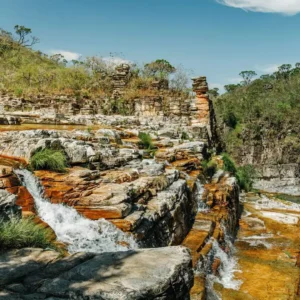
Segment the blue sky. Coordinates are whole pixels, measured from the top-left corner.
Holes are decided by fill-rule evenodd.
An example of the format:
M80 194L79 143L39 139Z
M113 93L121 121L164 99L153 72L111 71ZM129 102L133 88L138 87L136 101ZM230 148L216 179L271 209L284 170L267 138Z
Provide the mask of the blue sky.
M0 0L0 27L11 32L16 24L32 27L33 33L42 40L35 48L47 53L54 51L66 51L85 56L98 55L106 57L112 52L129 60L141 63L161 58L167 59L174 65L182 64L186 69L193 70L193 75L207 75L210 86L217 86L237 82L239 71L253 69L259 74L274 70L276 66L285 63L294 63L300 61L300 13L300 0L111 0Z

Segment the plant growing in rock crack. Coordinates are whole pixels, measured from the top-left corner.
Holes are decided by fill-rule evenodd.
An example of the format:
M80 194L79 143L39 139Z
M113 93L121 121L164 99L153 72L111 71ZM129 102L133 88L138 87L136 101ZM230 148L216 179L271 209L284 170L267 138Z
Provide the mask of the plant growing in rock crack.
M148 133L140 132L138 136L139 138L139 144L144 148L150 150L154 148L153 142L151 137Z
M181 134L181 140L189 140L190 138L187 132L183 131Z
M45 148L45 149L40 150L33 155L30 160L30 165L33 170L49 170L59 172L64 172L67 166L67 160L65 155L62 151Z
M92 133L92 127L90 126L88 127L86 128L88 129L86 129L89 135L93 134Z
M205 176L209 177L211 179L216 172L218 168L216 161L212 160L203 160L201 163L202 170Z
M155 189L159 191L163 190L167 187L169 183L168 184L168 180L165 175L160 175L162 176L155 177L152 184Z
M132 199L136 198L137 196L137 189L135 188L131 188L131 186L128 190L128 196Z

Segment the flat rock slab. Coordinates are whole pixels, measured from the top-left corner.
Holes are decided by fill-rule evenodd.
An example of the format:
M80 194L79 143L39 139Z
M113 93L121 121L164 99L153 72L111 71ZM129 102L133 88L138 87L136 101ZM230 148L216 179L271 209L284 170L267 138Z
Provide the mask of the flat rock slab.
M190 253L184 246L159 248L131 250L132 251L97 254L75 254L62 259L57 259L57 253L53 251L44 251L38 249L9 252L0 256L0 267L1 281L0 290L7 299L25 299L27 295L37 294L45 299L95 299L113 300L162 299L189 299L189 292L193 284L193 273Z

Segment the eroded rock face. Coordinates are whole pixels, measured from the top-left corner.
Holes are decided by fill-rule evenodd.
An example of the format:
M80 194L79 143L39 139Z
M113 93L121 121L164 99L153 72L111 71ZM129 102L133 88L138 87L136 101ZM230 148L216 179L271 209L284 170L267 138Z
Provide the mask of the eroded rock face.
M189 291L193 284L193 273L191 267L191 256L185 247L167 247L169 248L146 249L123 252L98 254L100 255L78 253L59 260L57 252L30 248L9 252L0 256L0 286L3 299L20 299L29 298L38 295L43 299L103 299L107 300L122 299L126 300L145 299L189 299Z
M10 166L0 165L0 220L8 220L14 218L19 218L21 215L21 207L17 205L17 201L18 197L14 195L18 188L19 182L15 175L14 175Z
M0 219L4 220L8 220L14 218L19 218L21 215L21 207L17 206L16 203L17 198L15 195L11 194L5 190L4 189L0 189Z

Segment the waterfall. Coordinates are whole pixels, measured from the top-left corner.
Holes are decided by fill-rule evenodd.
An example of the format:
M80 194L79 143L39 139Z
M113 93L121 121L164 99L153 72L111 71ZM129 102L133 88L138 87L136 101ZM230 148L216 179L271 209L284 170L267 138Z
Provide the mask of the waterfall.
M196 196L198 208L198 212L204 211L208 211L209 209L209 208L206 204L206 203L202 201L203 191L204 193L204 187L201 183L199 179L198 178L195 182L196 188Z
M27 170L14 170L24 185L33 197L38 215L44 221L54 230L58 240L68 245L68 250L70 253L81 252L92 252L97 253L123 251L138 247L132 236L125 234L111 223L102 218L96 221L87 219L81 215L72 207L62 204L53 204L48 200L43 197L44 193L43 188L36 177L32 173Z
M208 242L212 244L212 247L205 260L201 262L199 262L196 268L196 273L205 274L206 276L206 284L207 300L217 300L222 299L213 288L215 282L222 284L224 288L239 290L239 289L243 281L234 279L235 275L235 272L239 272L237 259L234 257L235 249L233 244L232 237L228 233L225 226L222 224L222 229L224 233L224 241L220 243L213 238ZM213 263L217 260L219 260L219 265L217 269L218 270L214 270Z

